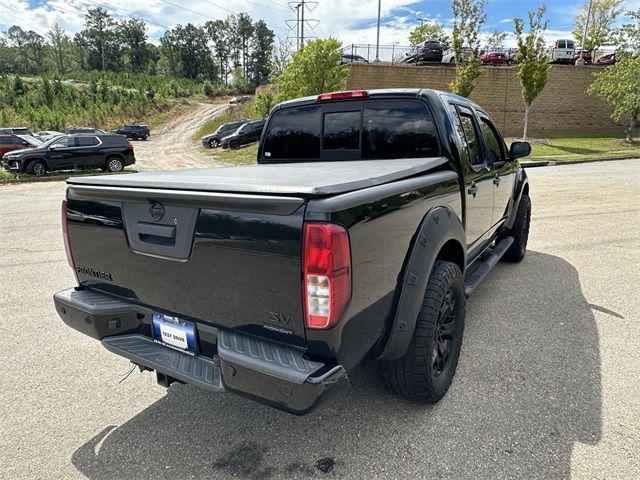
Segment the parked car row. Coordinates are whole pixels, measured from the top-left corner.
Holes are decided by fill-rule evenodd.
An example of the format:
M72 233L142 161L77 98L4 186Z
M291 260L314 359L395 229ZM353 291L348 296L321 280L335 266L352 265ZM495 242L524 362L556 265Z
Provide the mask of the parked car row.
M27 173L35 175L42 175L49 171L85 168L99 168L111 172L121 172L125 167L135 163L135 157L133 147L125 136L121 135L101 132L91 133L82 133L62 134L54 136L45 142L41 142L34 137L10 134L0 134L0 146L1 162L4 169L14 173Z
M202 145L209 148L216 148L218 147L236 149L248 144L259 141L265 123L265 119L251 121L247 119L236 120L219 126L214 132L201 138Z
M574 64L582 55L586 65L610 65L615 63L615 53L604 55L593 61L591 54L576 48L574 40L556 40L554 45L549 48L548 55L549 63L561 63ZM437 63L456 63L455 53L453 49L443 51L440 42L426 41L412 48L401 62L406 64ZM516 63L517 49L512 48L494 50L488 49L480 53L480 60L483 65L512 65ZM473 54L469 47L463 47L463 53L466 58ZM361 60L351 60L356 62ZM343 59L347 56L343 55Z

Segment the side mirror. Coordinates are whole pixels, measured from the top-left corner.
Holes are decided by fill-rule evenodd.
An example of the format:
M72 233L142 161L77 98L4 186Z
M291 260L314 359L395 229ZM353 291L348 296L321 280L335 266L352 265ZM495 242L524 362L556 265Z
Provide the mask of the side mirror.
M512 160L529 156L531 153L531 145L527 142L519 141L515 141L510 145L509 155Z
M22 144L24 146L28 146L30 145L29 142L23 141Z

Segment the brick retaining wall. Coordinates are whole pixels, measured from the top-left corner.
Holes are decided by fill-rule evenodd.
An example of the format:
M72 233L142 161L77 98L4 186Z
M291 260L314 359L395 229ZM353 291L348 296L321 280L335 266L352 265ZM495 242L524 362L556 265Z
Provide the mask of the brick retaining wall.
M601 132L621 130L622 126L614 122L610 117L612 110L607 104L597 98L586 94L585 90L593 80L593 73L601 71L600 67L581 67L552 65L549 81L545 89L534 102L529 117L529 128L531 135L541 136L545 133L574 132ZM505 134L514 136L521 135L524 115L524 105L521 94L521 86L516 76L514 67L485 67L483 74L478 79L471 98L488 111L497 124ZM347 83L347 89L364 89L410 87L449 90L449 86L455 75L455 67L447 65L423 66L372 64L353 64Z

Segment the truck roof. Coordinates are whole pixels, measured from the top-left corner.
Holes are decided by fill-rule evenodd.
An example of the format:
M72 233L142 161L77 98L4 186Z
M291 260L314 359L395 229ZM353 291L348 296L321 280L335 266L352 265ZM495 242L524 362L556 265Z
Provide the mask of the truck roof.
M387 160L376 160L267 164L231 167L126 174L109 176L75 177L68 179L68 184L124 188L172 189L193 191L265 194L321 196L344 193L395 181L425 172L446 163L447 159L443 157Z
M461 103L472 105L477 109L484 110L479 106L467 98L456 95L452 93L433 89L407 88L393 88L391 89L370 89L372 90L362 89L368 93L366 98L370 99L383 98L387 97L396 98L400 97L413 98L424 95L424 96L431 95L442 97L443 96ZM299 98L283 102L273 108L276 109L314 104L318 103L318 94L311 96ZM341 101L364 100L360 97L351 99L329 100L332 101Z

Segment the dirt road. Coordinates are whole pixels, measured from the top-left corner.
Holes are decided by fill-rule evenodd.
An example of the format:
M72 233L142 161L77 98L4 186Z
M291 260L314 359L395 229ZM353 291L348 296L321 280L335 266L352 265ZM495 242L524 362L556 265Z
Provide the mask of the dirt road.
M226 109L228 105L214 104L198 104L195 108L166 124L157 131L152 131L152 135L149 140L132 142L134 146L136 158L135 168L139 171L146 171L169 170L187 168L206 168L220 165L211 158L200 153L198 143L192 139L192 135L208 120Z

